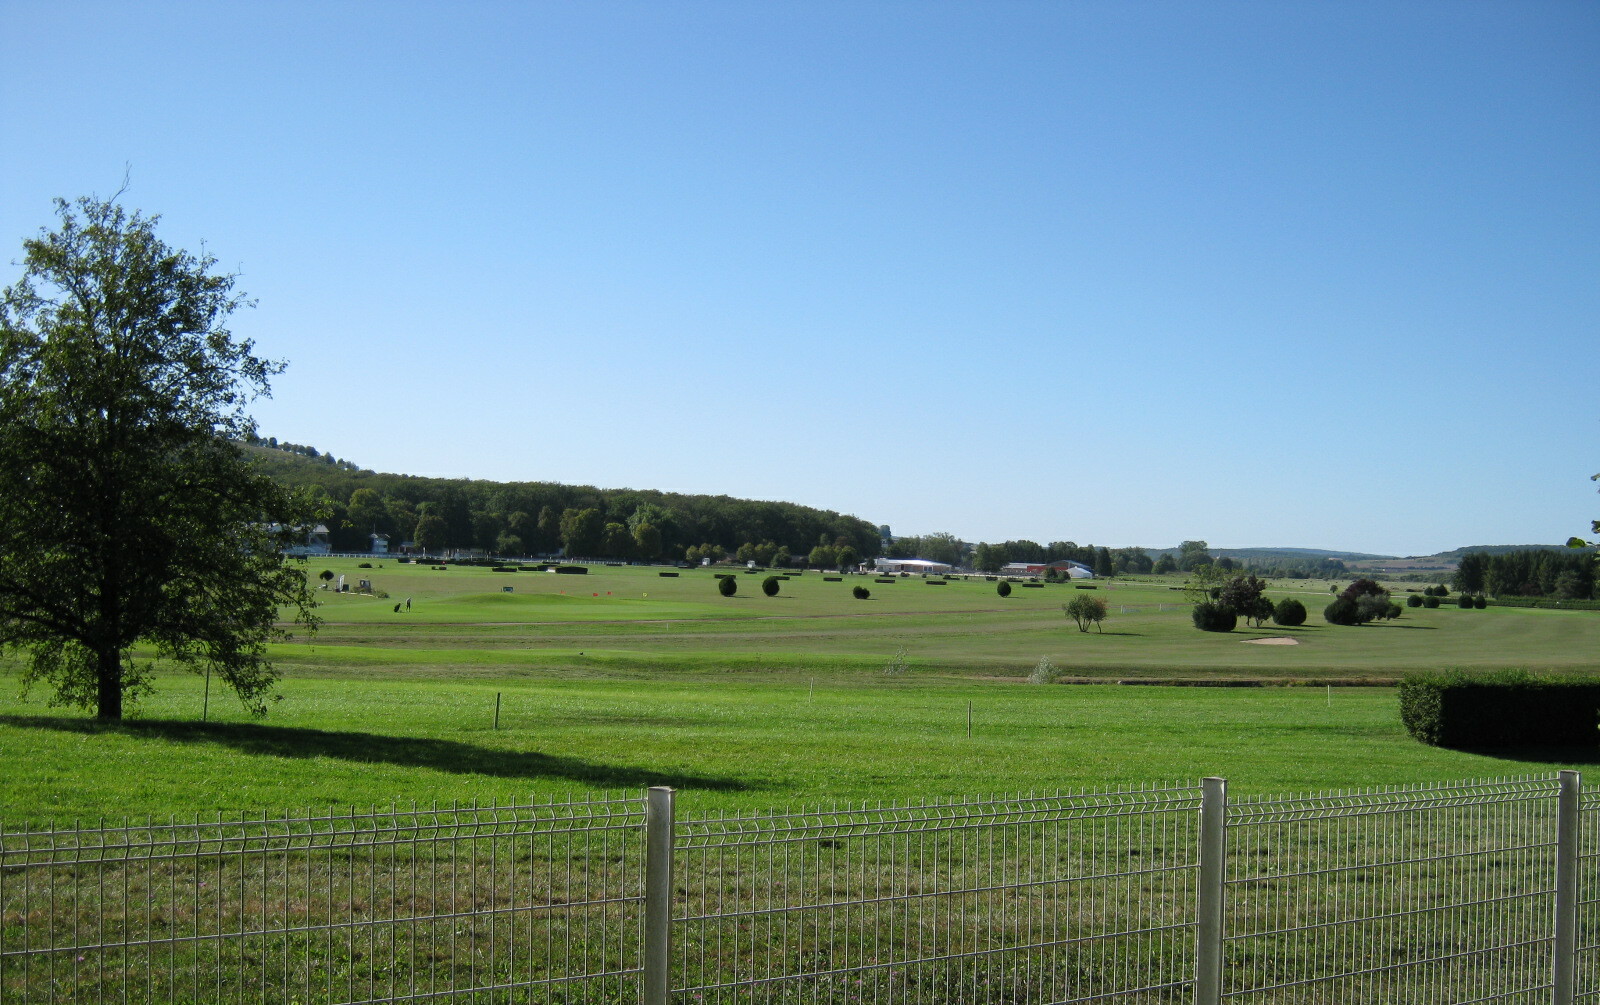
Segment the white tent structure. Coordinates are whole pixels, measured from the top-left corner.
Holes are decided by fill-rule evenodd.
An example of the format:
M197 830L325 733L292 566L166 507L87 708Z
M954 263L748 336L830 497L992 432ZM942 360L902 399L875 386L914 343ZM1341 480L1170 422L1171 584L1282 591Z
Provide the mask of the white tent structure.
M953 568L948 564L918 559L876 558L875 563L875 571L884 575L893 575L901 573L920 574L946 574Z

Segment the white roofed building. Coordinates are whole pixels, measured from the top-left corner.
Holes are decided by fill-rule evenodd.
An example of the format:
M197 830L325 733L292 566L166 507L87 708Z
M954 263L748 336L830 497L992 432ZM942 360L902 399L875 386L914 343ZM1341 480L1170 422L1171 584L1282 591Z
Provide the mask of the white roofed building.
M952 566L948 564L919 559L876 558L875 563L875 571L884 575L893 575L902 573L917 574L944 574L951 571Z

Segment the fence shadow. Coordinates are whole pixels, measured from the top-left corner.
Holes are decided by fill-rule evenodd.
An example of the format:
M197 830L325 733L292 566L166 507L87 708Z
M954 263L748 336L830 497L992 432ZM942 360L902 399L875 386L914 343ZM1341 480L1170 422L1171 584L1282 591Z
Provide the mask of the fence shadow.
M452 740L245 723L205 723L183 720L128 720L118 723L103 723L96 720L33 716L0 715L0 724L22 728L43 729L89 735L111 733L183 743L212 743L227 746L242 754L296 758L328 757L351 762L427 768L452 773L523 779L556 778L610 788L639 788L658 785L740 792L751 787L734 779L676 773L666 770L599 763L571 757L489 747Z

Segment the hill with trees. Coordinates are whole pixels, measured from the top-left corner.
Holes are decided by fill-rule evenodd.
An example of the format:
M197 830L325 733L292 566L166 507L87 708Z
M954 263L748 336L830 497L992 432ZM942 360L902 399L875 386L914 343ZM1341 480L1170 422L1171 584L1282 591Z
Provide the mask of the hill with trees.
M806 556L821 547L833 558L847 549L859 557L880 552L878 526L853 516L787 503L631 489L608 489L543 482L513 482L436 478L374 472L306 446L267 439L244 445L258 468L282 483L309 488L324 506L333 549L346 552L368 552L372 533L387 535L395 545L407 539L430 551L477 549L500 555L552 554L563 547L570 556L665 560L731 557L742 551L767 563L787 555Z

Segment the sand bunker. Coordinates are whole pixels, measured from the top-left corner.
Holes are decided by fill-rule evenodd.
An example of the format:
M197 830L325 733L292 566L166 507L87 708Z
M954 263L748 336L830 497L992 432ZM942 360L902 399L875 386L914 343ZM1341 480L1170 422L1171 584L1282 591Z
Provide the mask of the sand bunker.
M1279 645L1296 645L1300 644L1298 640L1290 637L1268 637L1266 638L1253 639L1243 640L1250 644Z

